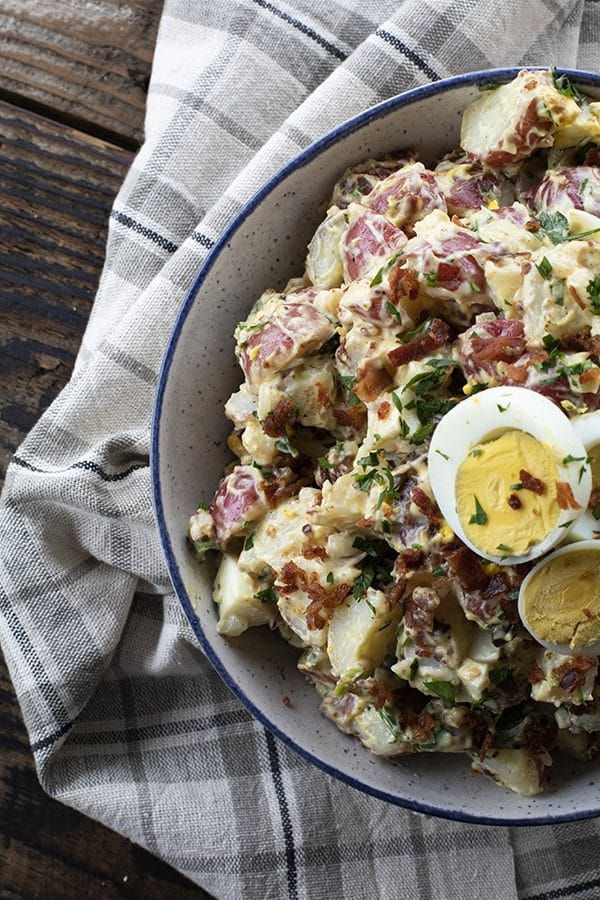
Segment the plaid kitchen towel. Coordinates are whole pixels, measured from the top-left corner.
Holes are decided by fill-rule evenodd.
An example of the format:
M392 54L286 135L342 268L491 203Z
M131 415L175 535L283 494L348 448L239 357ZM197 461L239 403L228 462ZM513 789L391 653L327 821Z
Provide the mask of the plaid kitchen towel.
M513 829L453 823L411 813L354 791L315 769L265 732L230 694L200 652L170 587L152 517L148 463L150 414L158 369L174 318L198 268L221 232L247 199L282 164L336 123L397 92L463 71L526 63L597 68L600 2L586 0L167 0L159 35L147 109L146 139L112 210L105 269L72 380L20 448L9 470L0 513L0 636L30 734L41 783L50 794L141 843L219 898L451 898L589 898L600 896L600 828L596 822Z

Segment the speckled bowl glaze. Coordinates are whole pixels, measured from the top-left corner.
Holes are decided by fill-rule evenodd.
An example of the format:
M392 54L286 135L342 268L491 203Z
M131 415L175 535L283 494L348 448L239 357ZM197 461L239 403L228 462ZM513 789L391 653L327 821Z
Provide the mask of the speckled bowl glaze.
M265 627L252 629L233 641L216 634L217 613L212 600L213 567L196 563L185 543L186 525L199 499L210 499L230 455L225 443L230 427L223 413L223 404L242 379L234 355L233 330L265 288L283 286L289 277L301 273L307 244L322 216L333 185L345 168L368 157L381 157L410 144L429 163L458 144L461 112L478 94L478 83L511 80L516 68L471 73L413 90L383 103L346 122L304 151L265 185L236 218L204 263L182 308L169 343L159 381L153 422L152 471L156 517L172 581L200 644L220 675L245 705L271 731L307 759L352 786L401 806L454 819L491 824L541 824L600 815L600 764L577 764L567 759L554 764L549 792L528 799L500 788L482 776L472 777L465 756L434 754L405 757L395 764L374 756L320 715L318 694L296 669L297 652ZM600 75L566 71L583 91L600 98ZM284 694L293 701L289 708L281 702Z

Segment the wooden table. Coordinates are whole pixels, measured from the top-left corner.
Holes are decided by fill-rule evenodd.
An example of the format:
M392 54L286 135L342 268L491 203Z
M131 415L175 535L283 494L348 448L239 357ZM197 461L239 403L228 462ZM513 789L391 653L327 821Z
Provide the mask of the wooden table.
M0 16L0 479L16 446L68 380L96 290L103 259L107 222L112 201L143 137L145 99L162 0L2 0ZM45 796L37 781L27 735L6 669L0 660L0 898L170 898L205 897L209 896L137 846Z

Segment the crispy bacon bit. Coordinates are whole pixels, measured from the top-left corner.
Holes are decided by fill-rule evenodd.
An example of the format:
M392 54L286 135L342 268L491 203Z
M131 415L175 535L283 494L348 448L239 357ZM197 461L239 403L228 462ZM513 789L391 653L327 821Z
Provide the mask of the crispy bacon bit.
M544 680L544 673L541 667L535 662L528 676L528 680L530 684L536 684Z
M528 365L508 364L506 367L505 373L508 379L514 383L519 384L525 382L528 376Z
M291 700L287 695L283 695L282 698L282 704L288 708L292 708L293 704Z
M562 340L562 344L565 349L571 351L586 351L596 356L600 355L600 335L592 335L586 332L579 331L565 336ZM585 371L582 375L586 375Z
M402 723L405 728L410 728L412 735L412 740L418 743L427 743L435 723L434 719L428 712L422 712L416 716L413 712L404 715Z
M385 369L379 368L371 364L367 364L359 380L354 387L354 392L363 402L368 403L375 399L392 383L392 379Z
M399 578L386 587L384 591L389 607L392 608L402 602L406 588L406 581L403 576Z
M366 409L356 404L340 404L333 407L332 411L334 416L338 423L344 426L350 427L356 430L360 430L364 424L366 416Z
M309 544L304 544L302 547L302 556L306 559L310 560L316 558L323 560L327 558L327 553L324 547L313 546Z
M437 505L422 489L418 487L412 488L410 496L411 500L429 521L435 522L441 520L441 514Z
M449 332L448 326L442 319L434 318L430 323L427 332L396 348L388 353L388 358L394 366L399 366L414 360L420 359L442 346L448 340Z
M589 658L581 656L577 656L571 659L568 659L559 667L553 671L553 675L558 679L560 686L566 693L570 693L583 686L586 676L589 671L595 664L593 660Z
M566 482L557 482L557 501L560 509L577 509L581 508L580 504L575 500L571 486Z
M600 488L596 488L592 490L589 503L590 508L594 509L593 508L600 505Z
M384 706L386 702L391 702L393 699L393 692L387 688L379 681L374 681L369 685L368 690L373 699L373 702L376 709L380 709ZM352 686L348 689L352 690Z
M263 425L264 432L269 436L275 438L284 434L286 425L291 423L294 418L294 407L292 401L288 398L284 398L278 402L275 408L265 419Z
M419 291L419 284L417 274L415 270L411 268L401 268L395 265L391 270L388 277L390 294L390 299L396 306L401 299L407 297L412 300L417 298Z
M279 481L275 480L265 483L263 487L266 500L269 506L273 507L283 500L295 496L302 488L313 483L312 475L301 478L296 478L292 481Z
M471 348L473 357L479 366L482 362L499 361L508 363L513 362L521 357L525 350L526 342L522 323L516 321L499 319L484 324L485 335L474 334L471 340Z
M509 586L506 574L503 572L497 572L490 576L487 584L482 592L485 598L489 598L506 592Z
M522 484L524 489L528 490L538 495L542 495L545 491L546 487L544 482L532 475L526 469L521 469L519 473L519 479Z
M511 508L515 510L521 508L522 506L521 500L519 498L516 494L512 493L507 500L508 504Z
M534 233L538 232L540 230L541 226L539 222L533 219L528 219L524 224L524 229L529 232Z
M332 611L341 604L352 587L343 583L327 589L319 582L317 573L312 571L309 575L292 561L285 563L279 579L281 593L288 594L295 590L303 590L312 601L305 612L308 630L317 630L323 628L326 624Z
M483 590L487 587L488 581L488 577L481 567L478 557L466 547L463 546L448 555L447 559L452 570L458 578L462 586L468 591Z
M424 551L411 548L405 548L400 555L401 566L408 570L416 570L421 567L425 557Z
M383 401L379 406L377 412L377 418L381 420L386 419L391 409L391 406L389 402Z

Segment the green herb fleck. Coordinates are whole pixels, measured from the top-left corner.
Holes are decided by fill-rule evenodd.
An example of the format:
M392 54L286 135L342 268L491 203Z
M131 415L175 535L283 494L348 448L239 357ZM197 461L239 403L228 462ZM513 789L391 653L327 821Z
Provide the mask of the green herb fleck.
M434 288L437 284L437 272L429 272L425 274L425 280L427 285Z
M329 470L332 468L332 464L324 457L319 457L317 461L319 466L323 469L325 470Z
M487 524L488 518L477 497L474 495L475 507L475 513L471 516L469 520L469 524L483 525Z
M554 213L542 212L539 216L539 221L542 229L553 244L558 244L568 240L570 233L568 220L564 214L559 211Z
M481 290L477 284L471 280L468 281L468 282L471 289L474 293L479 293L482 291Z
M375 575L373 568L368 565L354 581L352 591L353 598L358 601L362 598L372 583Z
M587 292L590 299L592 310L595 314L600 314L600 275L596 275L593 279L588 282L587 287Z
M479 448L474 449L470 451L470 456L474 457L478 457L482 455L483 454L483 450Z
M370 287L374 287L382 282L384 269L386 267L381 267L377 272L370 282Z
M444 700L450 703L455 703L455 692L454 687L450 682L434 679L423 682L423 686L432 693Z
M403 320L401 314L396 306L395 306L388 300L385 301L384 307L386 311L396 320L398 324L403 325Z
M330 585L334 583L334 575L332 571L329 571L326 577L326 582Z
M572 83L568 76L564 74L559 75L555 66L552 66L550 70L554 86L558 92L567 97L576 101L581 101L582 97L578 90Z
M592 507L592 513L593 517L597 520L600 520L600 505L595 505L597 506Z
M540 275L543 279L548 280L550 277L553 271L552 265L545 255L539 264L536 264L536 268Z
M278 602L279 596L278 592L273 588L268 588L258 592L253 597L263 603L271 603L275 604Z
M289 439L285 436L276 439L274 447L282 453L290 455L295 458L299 457L299 452L291 443Z
M253 548L255 535L251 533L245 540L243 548L245 550L249 550Z
M436 449L436 453L441 456L446 460L449 460L449 455L445 453L438 449Z
M409 674L409 680L414 680L415 677L418 671L419 665L419 660L416 658L414 658L410 665Z
M575 520L573 519L570 520L564 523L559 526L561 528L567 528L571 525L572 525Z
M445 577L446 573L444 567L440 565L434 568L431 573L433 577Z
M496 550L497 549L503 552L508 553L512 552L512 548L502 543L498 545L497 546Z
M510 403L509 403L505 406L504 407L499 404L497 404L497 409L498 407L499 412L503 413L503 412L507 411L510 406Z
M361 537L357 537L353 542L353 548L357 549L362 552L369 556L377 557L378 553L377 548L373 542Z
M478 85L478 90L481 92L492 91L496 90L500 87L500 83L490 82L485 82Z
M586 457L575 457L569 454L570 455L565 456L562 461L563 465L566 465L573 462L578 462L586 460Z

